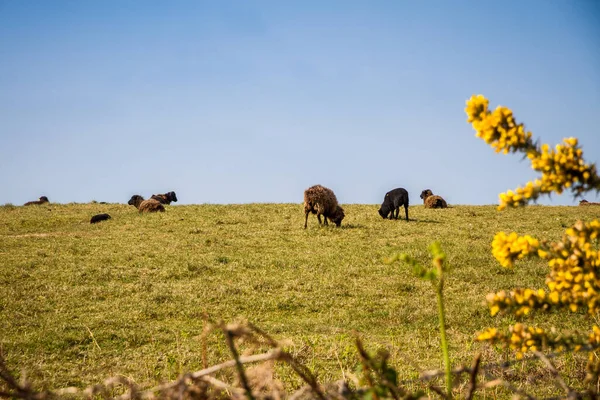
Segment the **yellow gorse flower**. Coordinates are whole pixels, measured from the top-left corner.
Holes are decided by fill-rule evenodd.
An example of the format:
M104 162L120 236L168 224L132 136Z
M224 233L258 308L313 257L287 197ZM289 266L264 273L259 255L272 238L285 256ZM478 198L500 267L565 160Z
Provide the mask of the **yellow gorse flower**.
M491 344L499 344L516 351L516 359L521 359L527 351L540 351L551 348L557 351L563 351L567 350L578 351L582 350L585 346L589 346L593 344L600 345L600 329L597 325L593 327L593 331L588 338L571 335L562 335L554 334L538 327L527 326L521 323L517 323L509 329L509 333L507 334L501 332L495 328L489 328L480 333L475 340L488 342Z
M538 240L527 235L522 237L517 236L514 232L507 236L503 231L496 234L492 243L492 253L503 267L513 267L515 259L522 259L529 255L538 251L539 245Z
M477 95L468 100L465 111L468 117L468 121L476 131L476 136L484 140L494 148L496 152L502 152L506 154L510 151L515 152L521 149L535 148L531 139L532 134L525 131L523 124L519 124L515 121L512 111L505 107L499 106L491 113L488 108L490 102L482 95Z

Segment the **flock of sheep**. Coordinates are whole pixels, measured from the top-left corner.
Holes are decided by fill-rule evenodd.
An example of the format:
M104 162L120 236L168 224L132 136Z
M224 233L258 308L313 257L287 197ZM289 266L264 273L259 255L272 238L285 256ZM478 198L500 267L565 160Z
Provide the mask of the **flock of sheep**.
M596 202L590 202L586 200L581 200L579 204L581 206L599 205L600 205L600 203Z
M169 204L172 202L177 202L178 200L175 192L172 191L164 194L152 195L150 199L146 200L141 195L133 195L128 202L128 204L133 206L139 210L139 212L165 212L164 204ZM104 213L92 216L90 223L97 223L112 218L109 214ZM42 196L36 201L31 201L24 204L24 206L39 205L50 202L46 196ZM100 204L106 204L105 202Z
M322 224L321 216L324 216L324 224L328 226L328 218L332 221L339 227L345 215L343 208L339 206L335 195L332 190L320 185L316 185L307 189L304 193L304 200L305 222L304 227L306 230L309 213L316 214L319 224ZM406 221L408 221L409 196L407 190L403 188L396 188L386 193L382 204L378 212L382 218L399 219L400 207L404 206ZM440 196L434 195L430 189L426 189L421 192L420 197L423 201L425 208L448 208L447 202ZM586 200L580 200L579 206L585 206L600 205L600 203L590 202Z
M152 195L150 199L146 200L140 195L133 195L127 203L137 208L141 212L165 212L164 204L168 205L172 202L178 202L175 192L172 191L165 194Z
M339 206L337 199L334 193L331 189L319 185L315 185L305 190L304 195L304 201L305 221L304 228L307 228L308 215L311 213L316 214L320 226L323 222L320 217L323 216L325 225L328 225L328 218L339 227L345 215L343 208ZM404 206L406 221L408 221L409 196L407 190L403 188L396 188L386 193L382 204L378 212L382 218L397 219L399 218L400 207ZM433 194L430 188L422 191L420 197L424 202L425 208L447 208L447 202L441 197Z
M316 214L319 224L328 225L329 219L339 227L345 216L344 210L338 203L336 196L332 190L321 185L316 185L304 190L304 203L305 219L304 228L307 228L308 217L309 213ZM386 193L382 204L378 212L382 218L399 219L400 207L404 207L406 222L408 219L409 195L405 188L396 188ZM172 191L164 194L152 195L150 199L146 200L141 195L133 195L127 203L137 208L141 212L165 212L164 204L178 201L175 191ZM434 195L430 189L422 190L420 197L423 201L426 208L448 208L447 202L440 196ZM90 223L95 223L106 220L111 219L110 214L97 214L91 218ZM46 196L42 196L36 201L31 201L24 204L26 206L43 204L50 202ZM579 206L600 205L600 203L596 203L581 199ZM323 216L324 222L320 217Z

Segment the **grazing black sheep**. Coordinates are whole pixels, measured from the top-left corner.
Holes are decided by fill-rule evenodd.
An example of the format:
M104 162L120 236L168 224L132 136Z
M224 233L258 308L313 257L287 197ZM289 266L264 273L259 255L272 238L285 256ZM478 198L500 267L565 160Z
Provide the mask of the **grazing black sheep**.
M172 202L177 202L178 200L175 192L173 191L163 194L154 195L154 193L151 197L151 199L154 199L158 201L162 204L166 204L168 205Z
M90 223L92 224L111 219L111 217L109 214L103 213L104 214L99 214L95 215L91 218Z
M50 202L46 196L42 196L38 199L40 200L27 202L23 205L26 206L35 205L39 205Z
M404 206L406 219L407 222L409 220L408 216L409 198L408 192L403 188L397 188L390 191L385 194L384 200L378 212L379 212L380 216L385 219L389 214L389 219L399 219L400 206Z
M336 196L332 190L320 185L315 185L305 190L304 196L305 223L304 228L307 228L308 213L317 214L319 224L321 224L321 214L324 218L324 224L328 226L328 218L330 219L339 227L345 215L344 210L338 204Z

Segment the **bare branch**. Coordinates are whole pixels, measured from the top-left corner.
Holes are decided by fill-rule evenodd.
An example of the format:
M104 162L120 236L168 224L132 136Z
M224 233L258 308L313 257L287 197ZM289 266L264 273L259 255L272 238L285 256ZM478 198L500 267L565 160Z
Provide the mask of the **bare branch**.
M239 359L240 357L235 346L233 339L234 335L232 331L228 329L225 329L225 334L228 346L234 358L236 368L238 372L238 376L242 385L246 391L246 395L249 400L255 400L250 387L242 364Z
M430 384L429 386L428 384L428 388L434 392L439 395L444 399L447 399L448 397L446 393L440 388L436 386Z
M559 373L549 359L542 353L538 351L532 352L545 364L551 373L555 380L559 385L565 392L567 394L567 398L571 399L572 398L577 398L573 390L568 386Z
M476 380L477 382L477 375L479 371L479 369L481 358L481 353L479 353L475 358L472 366L471 369L468 392L466 399L471 400L472 399L476 389L477 385Z
M516 387L505 380L492 377L489 373L486 372L486 377L494 382L494 386L502 385L503 386L514 393L516 393L530 400L535 400L535 398L528 394L524 391L523 390ZM483 387L487 387L487 385L483 385Z

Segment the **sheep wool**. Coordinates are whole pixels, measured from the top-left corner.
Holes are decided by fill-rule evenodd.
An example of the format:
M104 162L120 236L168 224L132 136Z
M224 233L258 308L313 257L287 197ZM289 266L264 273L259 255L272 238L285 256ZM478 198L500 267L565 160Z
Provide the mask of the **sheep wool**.
M142 202L139 207L139 211L142 212L165 212L165 209L163 204L162 204L158 201L154 199L149 199Z

